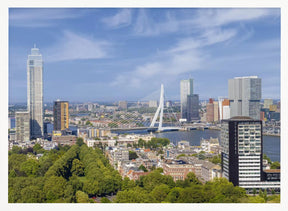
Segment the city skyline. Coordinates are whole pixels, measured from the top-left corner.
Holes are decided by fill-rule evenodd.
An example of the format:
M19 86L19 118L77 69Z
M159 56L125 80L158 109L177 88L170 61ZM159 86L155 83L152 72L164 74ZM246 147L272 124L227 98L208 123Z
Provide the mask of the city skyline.
M26 55L35 42L43 54L44 66L43 70L44 88L44 101L49 102L59 98L70 101L118 101L122 100L135 101L147 98L158 99L160 82L164 84L166 91L166 97L172 100L180 100L180 91L179 82L190 77L194 79L194 92L199 94L199 99L217 98L221 96L228 96L228 79L241 76L256 75L262 79L262 99L269 98L280 99L280 9L124 9L29 9L11 8L9 18L9 59L9 103L25 102L26 75L23 66ZM208 23L208 19L215 20ZM154 92L158 93L151 97Z

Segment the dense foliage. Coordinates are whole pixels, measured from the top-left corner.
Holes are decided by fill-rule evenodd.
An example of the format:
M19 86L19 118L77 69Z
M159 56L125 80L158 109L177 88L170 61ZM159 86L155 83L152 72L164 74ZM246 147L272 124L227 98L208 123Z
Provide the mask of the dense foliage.
M95 149L89 148L79 140L77 144L71 147L59 147L59 150L44 151L40 146L34 147L30 152L22 150L16 147L9 154L9 164L8 199L9 203L69 203L74 202L81 203L94 202L88 197L99 196L116 193L121 187L122 180L118 172L112 168L100 149ZM38 159L35 155L40 150L44 155Z
M101 197L100 202L105 203L113 202L120 203L160 203L164 202L173 203L259 203L271 202L280 203L280 195L272 195L268 196L266 191L260 191L258 195L251 196L247 196L244 189L239 187L234 187L232 183L223 178L218 178L203 184L198 180L194 173L189 173L184 181L179 180L175 182L171 176L163 175L163 169L159 168L152 171L147 175L141 176L139 180L134 181L127 178L122 179L119 173L110 165L108 160L99 148L88 148L87 145L82 143L82 140L78 140L77 144L71 147L67 146L61 147L57 150L53 150L47 151L36 145L32 148L24 150L18 147L14 147L9 153L9 166L8 197L9 203L88 203L95 202L92 198L97 197ZM166 140L157 139L154 143L163 145L167 144ZM142 170L147 171L144 166L139 166ZM111 195L115 195L114 199L109 199ZM38 156L40 152L42 157L38 158Z

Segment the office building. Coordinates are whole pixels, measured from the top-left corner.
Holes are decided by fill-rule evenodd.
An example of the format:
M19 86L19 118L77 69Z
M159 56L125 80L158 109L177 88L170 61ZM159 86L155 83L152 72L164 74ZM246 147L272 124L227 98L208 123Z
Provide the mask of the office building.
M29 112L30 118L30 135L32 139L39 138L43 137L43 81L42 77L43 71L43 63L42 56L39 51L39 49L34 46L35 47L31 49L31 53L28 57L27 64L27 107Z
M200 119L199 112L199 95L197 94L191 94L193 95L188 95L187 98L187 121L189 122L193 121L198 120Z
M20 142L29 141L30 139L30 120L29 113L30 112L26 111L21 112L19 111L15 113L16 127L16 136L15 140Z
M231 117L238 116L248 116L254 119L259 120L260 118L260 111L261 89L261 79L256 76L251 76L247 77L237 77L233 79L229 79L228 84L228 97L230 101L230 115Z
M268 108L269 110L270 105L273 105L273 99L264 99L264 103L263 108Z
M206 105L206 122L213 122L214 120L214 100L211 98L210 98L208 103Z
M221 155L222 161L222 176L232 182L235 186L239 186L251 191L253 188L258 189L263 188L267 188L280 189L280 181L276 181L271 182L265 181L263 170L263 156L263 148L262 125L262 120L254 120L250 117L238 116L231 118L227 120L222 120L221 137L221 145L222 151Z
M230 104L229 99L221 97L218 98L219 108L219 119L220 121L224 119L229 119L230 117Z
M181 118L183 119L187 119L187 96L189 95L193 95L193 79L190 79L186 80L181 80L180 85L180 94L181 112Z
M69 128L69 102L67 101L62 101L58 100L54 102L53 110L54 124L54 131L60 131L65 130Z
M214 122L218 122L219 120L219 105L217 101L214 101L213 104L214 109L213 107L214 110Z

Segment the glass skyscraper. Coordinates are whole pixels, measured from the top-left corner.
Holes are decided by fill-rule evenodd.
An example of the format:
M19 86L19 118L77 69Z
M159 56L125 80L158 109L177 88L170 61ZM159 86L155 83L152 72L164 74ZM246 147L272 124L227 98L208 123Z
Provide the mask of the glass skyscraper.
M233 79L229 79L228 84L228 97L230 101L230 117L239 116L248 116L254 119L259 120L260 118L260 111L261 89L261 79L256 76L250 76L248 77L237 77Z
M186 119L188 118L187 113L188 113L187 108L188 108L187 103L187 96L189 95L193 95L193 79L189 79L187 80L181 80L180 85L180 92L181 110L181 118Z
M40 53L38 48L34 45L34 48L31 49L31 53L28 57L27 64L27 107L28 111L30 114L30 135L32 139L36 138L40 138L43 137L43 80L42 76L43 72L43 63L42 56Z

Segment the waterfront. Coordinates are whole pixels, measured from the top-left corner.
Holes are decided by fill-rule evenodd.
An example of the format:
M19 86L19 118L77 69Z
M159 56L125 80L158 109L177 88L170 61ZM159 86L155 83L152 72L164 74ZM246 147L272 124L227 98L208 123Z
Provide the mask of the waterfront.
M207 139L211 138L210 137L219 139L219 142L221 142L220 134L220 130L193 130L191 131L175 131L160 133L153 133L157 136L155 137L168 138L173 144L177 145L178 142L182 140L189 141L190 145L196 146L200 146L200 141L202 138ZM263 136L263 153L267 155L273 162L276 161L280 161L280 137L274 136ZM124 131L118 132L118 134L131 133L139 133L144 134L148 132L141 130L143 131Z

